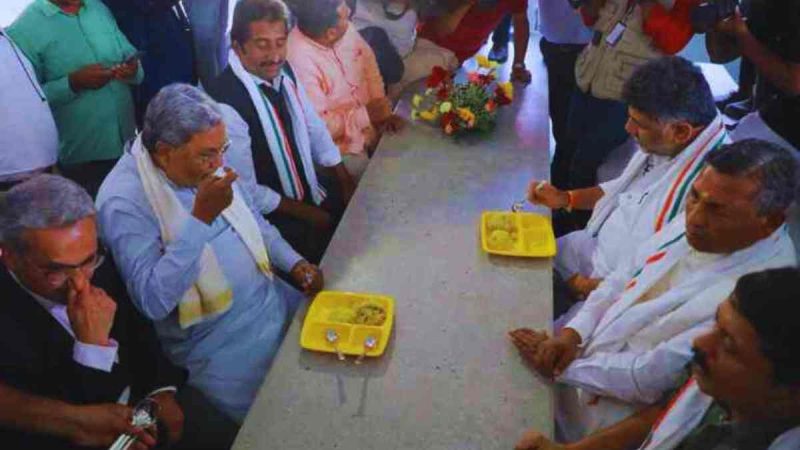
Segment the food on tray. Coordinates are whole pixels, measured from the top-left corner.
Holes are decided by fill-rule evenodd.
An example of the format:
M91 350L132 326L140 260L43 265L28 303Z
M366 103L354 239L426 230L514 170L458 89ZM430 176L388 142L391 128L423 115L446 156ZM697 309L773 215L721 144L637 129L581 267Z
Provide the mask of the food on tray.
M358 324L373 326L382 326L386 319L386 311L380 306L373 304L366 304L359 307L356 311L356 316L355 323Z
M494 247L499 248L509 248L513 246L515 242L510 233L504 230L496 230L491 232L489 236L489 244Z
M487 227L490 232L501 230L511 233L515 230L515 226L514 221L512 217L508 215L497 214L490 216L487 222Z
M342 306L331 310L327 320L332 322L353 324L373 326L381 326L385 321L387 315L385 309L378 305L369 302L350 307Z

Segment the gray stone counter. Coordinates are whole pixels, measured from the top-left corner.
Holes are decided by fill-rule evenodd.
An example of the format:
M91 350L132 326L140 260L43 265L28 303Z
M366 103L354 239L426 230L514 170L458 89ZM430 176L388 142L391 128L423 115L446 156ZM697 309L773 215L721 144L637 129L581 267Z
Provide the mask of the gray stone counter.
M298 314L235 444L236 449L511 449L524 430L531 427L552 433L552 400L550 390L527 368L505 334L514 327L548 328L552 318L551 261L488 256L479 249L478 221L481 212L488 209L508 209L515 200L523 199L530 178L548 178L548 132L544 75L539 69L528 89L517 88L515 104L501 111L497 129L490 134L453 140L427 124L413 123L398 136L384 138L322 262L328 289L387 294L396 298L396 317L393 334L385 354L356 367L350 358L343 364L333 355L302 350L298 342L306 307L302 307ZM408 116L408 104L401 102L399 112Z

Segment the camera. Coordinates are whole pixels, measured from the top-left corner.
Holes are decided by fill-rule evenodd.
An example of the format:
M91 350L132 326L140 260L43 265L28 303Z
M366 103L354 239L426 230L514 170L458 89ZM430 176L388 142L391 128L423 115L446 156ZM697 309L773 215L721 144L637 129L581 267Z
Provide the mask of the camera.
M734 16L737 7L739 7L739 0L711 0L698 4L691 12L691 22L693 30L697 33L705 33L712 30L716 24L722 21L727 20Z

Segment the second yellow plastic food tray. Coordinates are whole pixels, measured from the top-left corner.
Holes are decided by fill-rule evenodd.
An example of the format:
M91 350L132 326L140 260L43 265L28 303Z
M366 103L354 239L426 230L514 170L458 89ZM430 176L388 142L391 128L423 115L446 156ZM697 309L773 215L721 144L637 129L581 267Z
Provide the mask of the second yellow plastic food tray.
M480 226L481 244L484 251L491 254L524 257L553 257L556 253L556 243L550 218L538 214L523 212L495 211L484 211L481 216Z
M377 346L365 353L367 357L376 357L382 355L386 348L391 332L394 319L394 299L383 295L346 292L322 291L315 298L308 311L302 328L300 344L302 348L315 351L335 353L335 347L325 339L327 331L333 329L338 335L337 345L342 354L355 355L360 355L365 352L364 341L371 336L377 339ZM354 308L364 303L375 304L384 309L386 313L386 318L382 326L369 326L331 321L331 315L336 310L342 308Z

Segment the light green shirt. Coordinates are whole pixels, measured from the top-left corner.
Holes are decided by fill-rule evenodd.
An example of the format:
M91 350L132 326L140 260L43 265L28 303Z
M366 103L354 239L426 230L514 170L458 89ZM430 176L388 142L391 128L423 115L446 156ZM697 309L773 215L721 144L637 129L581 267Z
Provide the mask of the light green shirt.
M123 62L136 51L119 29L111 13L100 0L83 0L83 5L76 15L67 14L48 0L34 0L6 31L31 62L51 107L59 133L59 162L69 164L115 159L121 155L124 143L135 134L134 108L129 83L138 84L145 77L140 64L136 77L125 82L113 80L98 90L84 90L76 93L71 90L68 79L69 74L87 65L100 64L109 67Z

